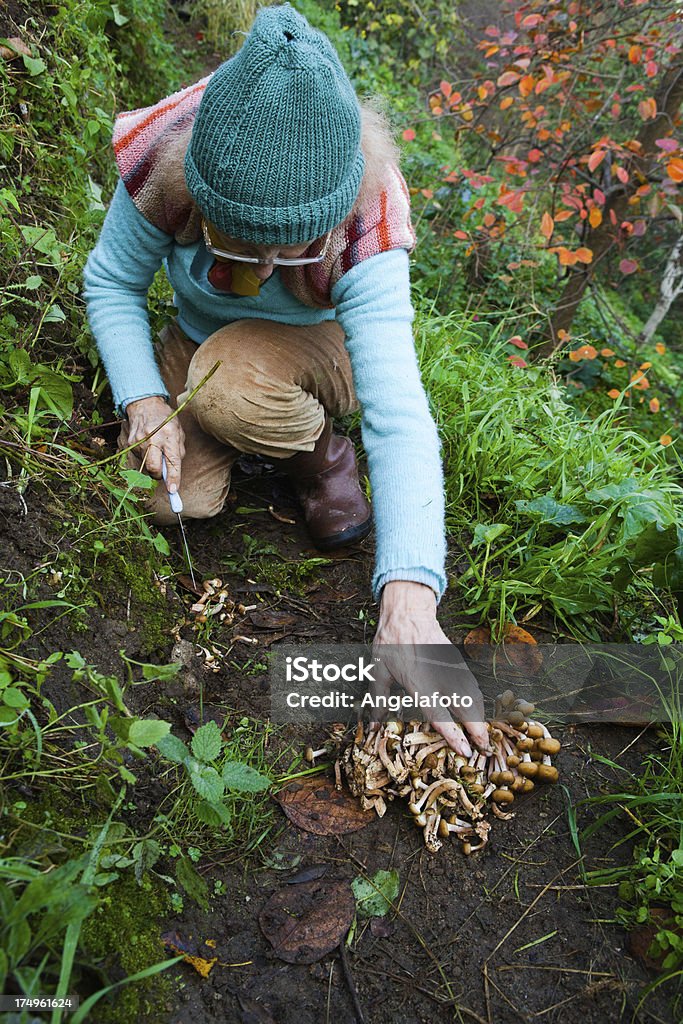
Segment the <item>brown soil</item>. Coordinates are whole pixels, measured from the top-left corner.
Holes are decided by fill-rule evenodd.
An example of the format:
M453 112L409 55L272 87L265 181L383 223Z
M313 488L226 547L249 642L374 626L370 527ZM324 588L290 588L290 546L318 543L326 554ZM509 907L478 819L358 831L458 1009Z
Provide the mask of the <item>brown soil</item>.
M213 899L207 914L186 899L184 914L159 923L161 932L175 931L196 944L212 938L219 962L204 980L188 965L179 969L183 982L166 1024L229 1021L298 1024L356 1020L352 989L367 1023L452 1021L538 1021L599 1023L631 1018L643 987L657 977L627 953L627 933L615 923L616 888L587 888L579 872L626 863L631 855L628 821L618 819L576 853L569 826L568 803L623 785L623 779L590 757L593 750L635 773L658 740L654 733L614 727L570 727L559 733L561 785L531 794L510 822L495 822L488 848L467 860L454 845L430 855L403 809L391 805L386 817L351 835L327 837L299 831L275 808L278 825L261 854L237 860L218 851L198 864L208 881L222 880L227 896ZM373 541L323 567L297 588L274 587L255 575L224 570L245 533L294 560L313 555L302 527L279 523L267 509L271 505L290 517L294 510L278 473L237 474L229 508L214 521L189 525L189 542L200 577L221 575L235 596L258 604L257 629L247 615L214 636L227 647L236 633L256 638L258 652L284 640L303 643L312 639L363 641L376 611L368 596ZM327 864L326 881L346 880L392 868L400 874L401 898L385 929L361 924L347 953L348 973L344 974L338 950L309 967L279 961L259 929L258 915L269 898L303 868ZM150 659L141 638L143 622L127 616L125 597L89 614L90 631L72 634L67 616L56 621L48 609L30 613L35 637L23 647L27 656L74 648L102 671L121 674L119 651L161 663L172 661L173 637ZM0 487L0 566L6 581L28 576L65 540L60 523L46 512L46 495L30 486L22 502L14 486ZM266 673L241 670L254 651L238 642L216 672L202 673L206 714L268 716L269 700ZM128 695L133 710L172 719L176 733L190 740L187 722L197 713L198 695L187 675L185 680L136 686ZM123 818L144 832L163 794L150 760L134 765L139 779ZM62 710L85 696L58 665L43 691ZM445 599L442 616L456 640L469 628L454 592ZM636 1020L672 1020L668 992L659 990ZM273 752L323 736L319 728L301 732L290 726L276 735ZM192 599L180 586L168 585L169 631ZM182 551L174 530L169 530L173 562L182 572ZM187 617L179 635L196 640ZM583 808L577 814L582 829L593 813Z

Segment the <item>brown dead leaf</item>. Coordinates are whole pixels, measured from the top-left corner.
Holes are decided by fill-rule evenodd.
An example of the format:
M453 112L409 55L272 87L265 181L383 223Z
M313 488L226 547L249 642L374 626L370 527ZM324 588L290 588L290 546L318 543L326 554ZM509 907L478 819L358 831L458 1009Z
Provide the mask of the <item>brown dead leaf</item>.
M272 945L277 956L289 963L314 963L337 947L349 930L355 914L355 899L350 884L344 881L330 882L316 880L299 886L289 887L274 894L259 914L259 924L264 935Z
M248 617L253 626L260 629L276 630L294 626L303 621L302 618L289 613L268 609L251 612Z
M491 669L495 664L498 669L528 677L538 673L543 663L543 656L534 637L521 627L508 623L504 628L502 645L492 645L490 629L486 624L471 630L464 639L464 651L471 659Z
M357 831L376 819L373 811L363 811L360 807L358 801L349 794L337 790L331 781L323 778L314 777L291 783L277 794L275 798L291 822L303 830L321 835L345 834Z
M18 37L12 37L6 39L7 45L0 45L0 59L9 61L14 60L24 55L30 57L31 55L31 49Z

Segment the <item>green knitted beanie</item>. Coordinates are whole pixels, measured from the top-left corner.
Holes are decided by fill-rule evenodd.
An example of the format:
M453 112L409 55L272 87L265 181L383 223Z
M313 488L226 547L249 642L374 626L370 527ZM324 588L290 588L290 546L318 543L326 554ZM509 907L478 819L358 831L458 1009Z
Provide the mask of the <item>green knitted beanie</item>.
M197 113L185 161L185 173L189 191L205 218L226 235L257 244L296 245L320 237L347 217L358 194L364 167L360 144L361 125L358 99L331 43L289 5L261 9L238 54L219 67L208 82Z

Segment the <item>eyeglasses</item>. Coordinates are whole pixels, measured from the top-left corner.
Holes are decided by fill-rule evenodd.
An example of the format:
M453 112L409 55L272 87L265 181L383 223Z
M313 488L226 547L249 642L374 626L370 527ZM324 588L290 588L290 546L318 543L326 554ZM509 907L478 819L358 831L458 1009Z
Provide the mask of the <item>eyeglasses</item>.
M331 232L327 233L323 238L319 240L322 244L322 249L318 254L311 256L304 256L292 258L274 257L269 258L226 251L215 246L211 238L210 232L206 221L202 218L202 231L205 245L208 252L220 261L229 261L266 266L300 266L320 263L324 259L330 240Z

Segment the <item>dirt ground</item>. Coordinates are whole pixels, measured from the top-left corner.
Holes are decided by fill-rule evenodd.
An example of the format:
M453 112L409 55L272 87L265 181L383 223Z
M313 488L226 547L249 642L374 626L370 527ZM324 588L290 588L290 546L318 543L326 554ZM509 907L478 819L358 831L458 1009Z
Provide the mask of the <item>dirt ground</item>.
M267 850L236 861L218 853L198 867L209 881L222 880L226 894L205 913L187 899L182 915L158 922L160 933L174 931L201 948L204 938L215 940L219 961L206 980L183 964L177 1000L161 1010L167 1024L228 1021L243 1024L318 1024L329 1021L381 1024L446 1021L529 1022L604 1024L616 1020L671 1021L670 993L660 990L636 1013L640 991L657 976L630 954L627 933L615 923L616 888L587 888L579 871L615 866L631 858L631 844L616 845L629 831L625 816L582 847L582 863L572 840L567 804L624 784L591 756L594 751L635 772L658 742L654 732L618 727L568 727L556 733L564 744L557 759L562 785L536 791L518 805L511 822L495 822L487 849L466 859L453 843L430 855L403 808L391 805L386 816L351 835L324 837L291 826L279 807ZM252 551L275 550L291 565L314 555L302 526L280 523L268 509L288 518L297 516L281 476L261 466L247 463L235 476L227 510L211 522L189 524L189 544L200 577L221 576L235 596L258 607L226 628L219 641L229 653L216 672L203 673L205 714L268 716L268 682L264 671L238 667L274 644L314 639L360 641L370 636L375 608L369 596L373 538L290 586L272 586L260 575L256 555L251 572L226 569L248 533ZM399 871L401 899L380 927L361 924L343 962L338 949L310 967L278 960L259 928L258 915L270 897L304 869L323 865L323 884L389 868ZM23 652L30 656L74 648L103 671L121 672L120 648L133 658L170 663L177 639L171 631L193 598L172 580L167 587L168 637L151 658L142 641L142 625L125 597L88 611L89 630L70 633L69 620L40 609L30 614L34 631ZM29 485L22 501L14 486L0 486L0 565L4 579L27 577L70 540L38 485ZM181 678L165 686L155 683L130 690L133 711L173 718L174 732L189 741L188 716L197 713L197 692ZM139 778L123 820L149 821L160 797L149 761L135 767ZM44 690L58 707L85 697L58 666ZM440 618L456 642L469 626L453 590L445 597ZM277 735L276 744L307 743L321 735L320 726L300 733L290 726ZM170 529L171 563L184 571L179 536ZM237 634L256 638L257 645L229 642ZM187 616L179 636L195 640ZM589 811L578 811L579 828L592 820Z

